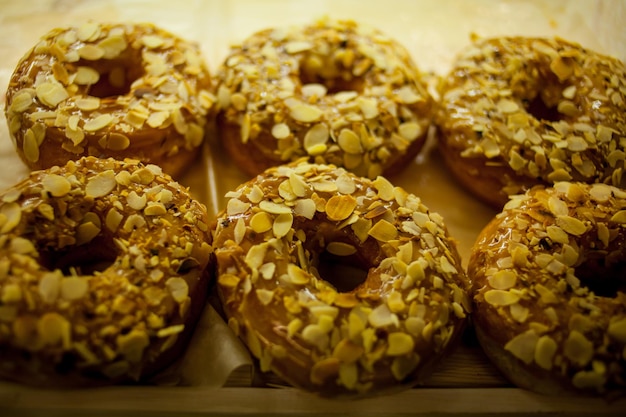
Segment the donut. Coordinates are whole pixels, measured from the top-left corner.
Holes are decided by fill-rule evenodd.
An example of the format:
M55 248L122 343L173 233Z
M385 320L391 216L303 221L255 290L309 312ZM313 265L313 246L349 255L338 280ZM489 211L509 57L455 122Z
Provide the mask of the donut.
M236 165L249 175L254 176L273 166L308 157L311 162L341 166L358 175L374 179L380 174L390 175L400 170L418 153L425 141L432 117L432 99L427 90L426 82L404 47L376 29L345 20L322 19L308 25L276 28L259 31L232 48L217 73L216 101L217 125L221 143Z
M472 249L468 267L468 275L473 284L472 296L474 305L472 319L478 338L486 353L511 381L523 388L549 395L624 395L626 389L626 191L606 184L591 184L576 182L557 182L551 187L535 186L524 194L515 196L483 230Z
M197 46L151 24L102 24L87 22L80 27L52 29L20 60L11 77L7 91L5 111L12 140L20 157L31 170L44 169L86 156L140 159L144 163L157 164L170 175L179 176L196 156L204 140L207 117L214 101L211 80Z
M515 37L478 39L459 55L450 72L440 83L441 100L436 119L441 155L452 174L473 194L500 211L511 195L520 194L537 184L549 185L561 181L594 183L599 182L625 188L624 161L626 153L626 65L617 59L586 49L579 45L562 39Z
M261 372L271 371L290 385L322 396L354 398L396 391L423 382L442 357L451 351L464 328L470 311L469 285L456 248L447 231L441 216L428 210L419 198L393 185L382 176L372 180L357 176L341 167L312 163L302 160L271 168L227 194L228 200L225 210L218 216L213 245L216 262L216 287L228 324L244 342L258 362Z
M0 377L34 386L67 387L137 382L148 378L164 368L180 354L191 334L207 296L212 248L206 208L191 197L187 190L156 166L129 159L121 160L86 157L50 169L32 171L26 179L0 194Z

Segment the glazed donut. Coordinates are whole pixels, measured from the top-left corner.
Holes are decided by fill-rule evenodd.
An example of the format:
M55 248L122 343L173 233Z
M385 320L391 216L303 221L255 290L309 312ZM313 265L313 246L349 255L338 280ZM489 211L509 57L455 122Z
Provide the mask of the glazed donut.
M206 299L211 255L211 236L205 207L191 198L187 190L174 181L157 166L128 159L123 161L85 157L62 166L33 172L26 179L0 195L0 377L35 386L80 386L139 381L149 377L174 360L186 344Z
M342 168L297 161L290 164L272 168L229 193L226 209L218 218L214 241L217 287L229 325L258 359L261 371L272 371L291 385L325 396L357 397L402 389L424 380L441 357L452 349L466 322L470 307L468 293L469 285L455 246L448 235L441 216L428 210L419 199L381 177L374 180L358 177Z
M523 195L515 196L482 232L473 248L468 267L468 274L473 284L473 319L478 337L487 354L511 381L521 387L542 393L554 395L577 393L613 395L617 392L626 393L626 250L626 191L604 184L558 182L552 187L536 186Z
M203 142L207 115L214 101L210 78L197 46L150 24L98 24L90 22L80 26L50 31L20 60L10 80L6 96L6 113L11 137L22 160L32 169L44 169L86 156L140 159L144 163L158 164L170 175L178 176L196 156Z
M432 99L426 89L426 83L404 47L377 30L351 21L336 21L327 19L302 27L268 29L253 34L240 45L233 46L217 75L217 124L222 143L236 164L249 175L255 175L270 167L308 156L311 162L332 164L343 167L359 175L373 179L382 174L388 175L398 171L418 153L424 143L431 120Z
M600 182L625 187L624 162L626 151L626 66L621 61L583 48L579 45L560 39L505 37L479 40L461 53L449 74L441 83L441 103L436 118L441 152L448 167L463 185L478 197L500 210L510 195L519 194L536 184L550 185L558 181Z

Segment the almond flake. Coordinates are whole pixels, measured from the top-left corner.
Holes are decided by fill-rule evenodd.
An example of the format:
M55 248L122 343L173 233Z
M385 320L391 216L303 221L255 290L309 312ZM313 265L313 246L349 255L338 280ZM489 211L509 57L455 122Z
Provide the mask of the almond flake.
M412 141L418 138L422 132L422 127L418 123L414 122L406 122L398 125L398 133L404 138L409 141Z
M328 201L326 205L326 213L329 219L333 221L340 221L345 219L349 217L357 206L357 202L355 198L350 195L333 195Z
M312 48L313 48L313 44L311 42L305 41L288 41L284 46L286 52L290 54L295 54L297 53L306 51Z
M259 208L262 210L272 214L284 214L291 213L291 208L283 204L271 202L273 201L264 200L259 203Z
M502 270L496 272L492 275L488 277L488 281L491 287L498 290L507 290L515 286L517 279L517 275L514 271L508 270Z
M61 279L60 284L60 296L64 299L70 301L79 299L83 297L87 293L89 285L87 278L77 277L66 277Z
M130 139L125 135L118 133L112 133L108 135L107 144L107 148L116 151L121 151L127 149L130 145Z
M100 75L98 71L90 67L82 66L78 67L74 76L74 83L80 85L93 85L97 83L100 79Z
M173 299L179 304L184 302L188 298L189 288L187 282L183 278L177 277L170 277L165 283Z
M232 216L246 212L251 206L251 204L247 202L244 202L236 198L233 198L228 201L226 211L228 216Z
M579 366L586 366L592 358L594 353L593 343L586 338L583 334L573 329L570 333L563 346L563 352L566 358L567 358Z
M47 174L42 180L42 185L45 191L46 191L55 197L61 197L69 193L71 189L71 185L69 181L64 177L60 175L54 174Z
M85 122L83 129L88 132L93 132L104 128L113 122L116 119L110 114L102 114L98 116Z
M293 215L290 213L282 213L277 216L274 220L272 228L275 237L279 239L287 235L288 232L292 229L293 219Z
M541 300L544 304L555 304L559 302L559 300L553 292L549 289L543 285L539 283L537 283L534 288L540 296Z
M95 22L86 22L76 29L76 35L77 39L83 42L93 41L97 39L100 34L100 29L99 25Z
M89 44L85 44L77 50L80 57L86 60L95 61L99 60L103 57L105 53L104 49L94 45Z
M387 242L396 238L398 234L398 231L395 226L384 219L381 219L373 225L371 229L368 231L368 235L382 242Z
M535 357L535 351L539 338L539 337L534 330L529 330L516 336L505 344L504 348L526 364L531 364Z
M296 201L294 208L294 213L299 216L301 216L309 220L313 218L316 212L316 206L315 202L311 199L302 199Z
M514 304L518 302L520 298L518 295L509 291L494 289L485 292L484 297L485 301L490 304L494 306L505 306Z
M274 294L274 291L265 289L257 289L256 288L255 293L262 305L266 306L270 304L272 302Z
M612 215L610 222L622 224L626 224L626 210L621 210Z
M352 245L342 242L335 241L330 243L326 246L326 250L330 253L334 255L341 256L349 256L354 254L357 252L356 248Z
M371 312L368 316L368 322L375 328L379 328L389 326L397 323L398 319L396 315L391 312L386 304L381 304L373 310Z
M259 234L263 233L272 229L273 223L270 215L266 212L261 211L254 214L250 220L250 226L254 232Z
M405 355L412 351L414 347L414 343L413 338L409 335L405 333L399 332L394 332L389 334L387 339L388 347L386 353L389 356L398 356Z
M396 91L396 93L398 98L401 103L410 104L416 103L424 99L417 93L415 91L410 85L405 85Z
M264 262L265 255L267 251L267 243L252 246L246 255L244 260L246 264L253 270L257 270Z
M100 98L89 96L78 98L75 101L76 106L81 110L86 111L90 111L97 110L100 106ZM72 129L76 129L75 125Z
M322 117L323 113L318 107L313 106L305 104L298 104L290 109L290 116L295 120L299 122L305 123L309 123L314 122L318 120Z
M318 99L325 96L327 92L327 88L322 84L313 83L309 84L304 84L301 88L302 95L308 98L314 98Z
M86 196L96 198L104 196L110 193L116 187L117 183L115 179L115 174L113 170L107 170L97 174L88 180L85 189Z
M323 123L319 123L312 126L307 132L304 137L303 141L303 145L306 151L311 155L317 155L325 152L327 148L326 143L329 138L329 131L327 126Z
M518 111L519 109L519 105L514 101L506 99L503 99L498 102L497 106L498 110L499 111L503 113L513 113Z
M158 128L163 125L164 125L165 121L169 118L170 114L168 111L158 111L150 114L146 122L150 127L154 128Z
M287 124L283 123L279 123L279 124L274 125L271 130L271 133L274 138L279 139L284 139L288 137L291 133L289 128Z
M622 319L611 320L607 331L608 335L623 344L626 344L626 318L620 318Z
M566 232L575 236L579 236L586 232L587 228L584 223L580 220L576 218L570 216L564 215L558 215L556 220L556 224L560 227Z
M309 274L298 266L294 264L288 264L288 275L289 281L293 284L300 285L304 285L308 283L310 278Z
M568 215L569 209L567 205L564 201L559 199L559 198L554 196L550 196L548 200L548 206L550 210L555 216Z
M86 222L81 224L77 227L76 234L76 244L79 245L90 242L94 238L99 235L101 230L99 226L91 222Z
M558 347L557 343L550 337L546 335L539 337L536 347L534 360L537 364L544 369L549 370L553 367L553 359Z
M365 119L373 119L379 115L378 104L376 99L363 97L362 96L357 99L359 107Z
M155 49L160 47L165 43L165 39L159 36L155 35L145 35L141 37L141 41L147 48L151 49Z
M21 113L27 110L31 105L33 101L33 94L29 91L22 90L14 95L12 99L11 103L8 109L8 113Z
M37 98L45 105L52 108L56 108L59 103L67 99L69 96L68 92L65 89L60 83L44 82L36 86L35 90Z
M392 201L395 196L394 190L394 186L385 178L379 175L372 183L378 191L377 195L384 201Z
M563 82L573 74L574 74L574 67L570 64L569 60L564 58L560 56L558 56L550 62L550 67L551 71L558 77L560 82Z

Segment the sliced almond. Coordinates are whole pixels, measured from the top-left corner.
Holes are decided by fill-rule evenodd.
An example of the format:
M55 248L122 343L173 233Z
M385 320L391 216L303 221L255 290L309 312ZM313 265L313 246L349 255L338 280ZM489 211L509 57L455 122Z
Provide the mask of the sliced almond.
M330 220L334 221L338 221L343 220L349 217L352 213L356 207L357 203L356 199L350 195L335 195L329 199L326 205L326 212Z

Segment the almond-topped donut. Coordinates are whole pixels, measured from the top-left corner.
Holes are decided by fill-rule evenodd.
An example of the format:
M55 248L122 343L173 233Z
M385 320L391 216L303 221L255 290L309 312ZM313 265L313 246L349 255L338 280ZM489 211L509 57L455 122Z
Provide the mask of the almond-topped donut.
M268 29L256 33L232 48L217 75L218 125L222 143L237 165L252 176L270 167L308 156L311 162L334 164L371 179L399 171L418 153L424 143L431 122L432 102L422 75L404 47L375 29L351 21L324 19L306 26Z
M271 370L295 386L327 396L363 396L407 388L424 380L442 357L452 349L467 320L470 307L467 292L469 286L456 249L447 232L441 216L428 210L419 199L381 177L374 180L358 177L342 168L299 161L270 169L228 194L227 208L218 218L214 237L218 290L229 324L259 360L261 371Z
M198 46L151 24L100 24L89 22L80 26L55 29L46 34L19 62L10 80L7 92L6 112L10 133L20 157L32 169L43 169L88 155L99 157L132 158L161 166L169 175L178 176L197 155L205 135L206 118L214 100L209 73L202 59Z
M521 387L546 394L557 395L565 393L614 395L618 393L626 394L626 191L604 184L558 182L552 187L536 186L523 195L515 196L482 232L473 248L467 271L473 284L474 311L472 316L479 340L488 355L509 379Z
M193 199L188 191L155 166L128 159L123 161L85 157L62 166L33 172L23 181L0 194L0 377L36 386L74 386L135 381L149 377L173 361L187 342L206 300L211 256L211 236L205 207Z
M439 132L439 144L446 164L460 182L473 193L500 210L510 195L521 193L536 184L548 185L560 181L602 182L625 188L624 162L626 155L626 65L618 59L600 54L562 39L504 37L477 40L459 55L451 71L443 80L441 88L441 105L436 118Z

